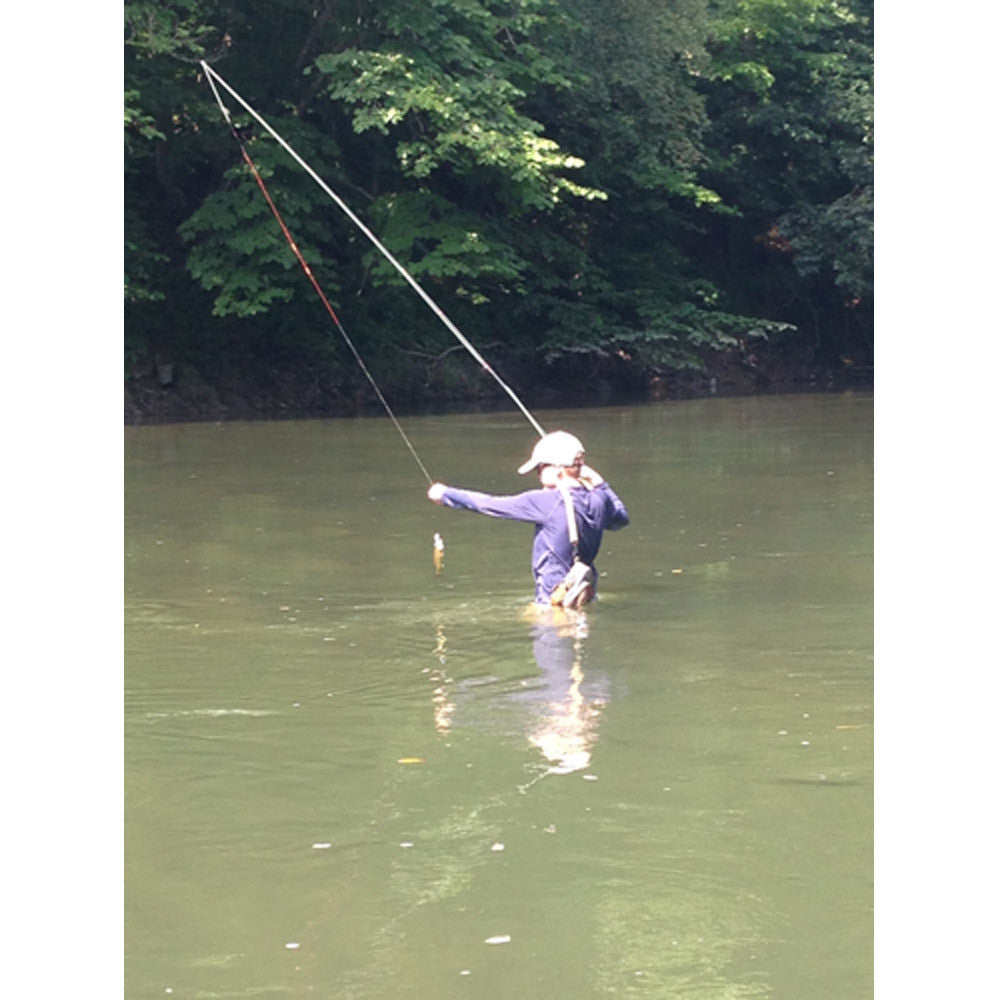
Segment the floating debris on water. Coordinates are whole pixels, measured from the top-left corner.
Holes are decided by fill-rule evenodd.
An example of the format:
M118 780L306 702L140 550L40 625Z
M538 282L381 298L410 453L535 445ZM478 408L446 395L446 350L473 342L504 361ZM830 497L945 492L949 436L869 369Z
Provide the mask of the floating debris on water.
M417 756L413 756L411 757L404 757L398 758L397 763L404 765L422 764L426 762L425 758Z
M410 841L404 841L399 844L400 847L406 849L414 847L414 843Z
M300 944L297 942L287 942L284 947L288 950L296 950L300 948Z
M505 850L505 844L499 842L495 842L491 847L491 851L496 852L501 852Z
M511 935L497 935L485 939L485 944L494 945L506 944L511 942Z
M332 847L332 843L328 842L317 842L312 844L312 849L323 850L329 849Z

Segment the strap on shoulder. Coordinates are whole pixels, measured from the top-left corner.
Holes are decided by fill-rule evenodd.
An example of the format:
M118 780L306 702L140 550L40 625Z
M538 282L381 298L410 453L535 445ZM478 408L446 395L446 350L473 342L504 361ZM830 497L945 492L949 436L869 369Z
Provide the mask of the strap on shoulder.
M568 533L572 548L573 562L579 561L578 548L579 537L575 511L569 488L564 483L560 482L558 488L563 498L566 512Z

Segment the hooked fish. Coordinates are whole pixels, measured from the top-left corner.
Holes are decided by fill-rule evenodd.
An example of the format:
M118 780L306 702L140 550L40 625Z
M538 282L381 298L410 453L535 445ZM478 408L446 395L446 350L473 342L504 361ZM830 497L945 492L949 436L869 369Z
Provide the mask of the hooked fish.
M443 539L440 533L434 533L433 540L433 563L436 575L440 575L443 569L444 563L444 550L445 548Z

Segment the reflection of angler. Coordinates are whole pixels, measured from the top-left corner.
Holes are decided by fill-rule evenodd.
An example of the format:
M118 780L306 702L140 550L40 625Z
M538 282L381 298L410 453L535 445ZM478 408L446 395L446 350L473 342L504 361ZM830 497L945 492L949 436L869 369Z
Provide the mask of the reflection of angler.
M530 742L540 750L549 764L546 774L566 774L585 769L590 764L592 748L596 740L598 716L605 699L602 692L594 696L583 688L585 677L583 670L583 641L588 631L584 614L552 612L560 619L537 624L534 630L534 655L546 683L547 699L540 719L529 735Z
M585 675L583 665L588 625L585 613L553 608L532 610L532 637L534 658L539 672L538 683L503 693L504 700L524 707L528 715L526 726L529 743L540 751L547 765L522 791L546 775L571 773L588 768L596 739L600 712L607 700L607 679L593 674ZM447 668L446 634L440 621L436 624L435 667L426 667L424 672L433 684L432 699L435 729L441 737L452 731L458 699L472 709L471 698L483 709L488 706L481 700L496 690L488 686L483 690L478 683L456 685ZM491 711L488 718L495 721L496 715Z

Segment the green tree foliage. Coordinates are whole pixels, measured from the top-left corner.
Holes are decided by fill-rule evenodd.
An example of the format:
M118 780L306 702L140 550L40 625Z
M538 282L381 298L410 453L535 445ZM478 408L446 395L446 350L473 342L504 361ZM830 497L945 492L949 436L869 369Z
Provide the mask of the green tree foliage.
M709 163L704 176L739 213L719 227L717 238L730 252L718 259L728 271L723 278L746 310L773 311L780 302L791 319L819 334L821 312L848 318L856 336L870 340L873 285L873 189L872 6L869 0L720 0L712 4L708 47L713 57L702 82L712 125L705 142ZM852 343L832 342L830 349L854 348Z
M703 100L692 82L708 60L704 45L706 18L702 0L637 0L612 6L597 0L582 0L572 6L571 28L549 41L573 72L573 87L545 96L559 140L575 147L587 163L583 177L609 195L604 201L579 207L570 222L579 252L569 280L539 290L522 304L522 312L544 331L546 356L551 361L567 355L585 355L589 371L595 358L630 360L645 372L698 368L709 351L730 348L785 328L779 321L738 315L727 309L723 291L707 280L689 250L692 235L706 218L726 209L717 193L699 181L703 163L702 136L708 124Z
M218 12L214 4L193 1L174 3L148 2L125 5L125 199L125 348L126 374L137 369L159 354L176 355L190 332L192 340L207 329L204 301L186 273L184 249L176 229L217 182L218 144L206 143L200 125L209 109L201 89L194 85L194 69L199 59L225 49L225 31L211 23Z
M198 61L207 60L352 207L467 334L509 365L555 378L601 368L638 384L652 373L699 367L713 351L746 351L748 343L801 322L807 304L870 297L871 45L865 11L817 0L496 0L372 0L354 5L298 0L150 0L125 7L126 358L134 369L166 355L216 374L235 364L314 364L338 384L352 381L352 365L331 339L328 319L299 269L213 97ZM448 333L369 243L254 119L223 93L237 130L310 266L370 363L389 381L454 384L462 363Z
M315 70L326 75L326 96L351 108L354 132L375 130L391 140L404 177L417 180L443 174L466 178L485 188L512 213L546 209L565 196L597 197L599 193L574 183L566 173L584 165L543 134L543 124L521 111L528 89L567 85L553 61L529 41L548 3L525 0L497 13L475 0L415 5L404 1L384 4L374 28L376 46L321 54L315 59Z

